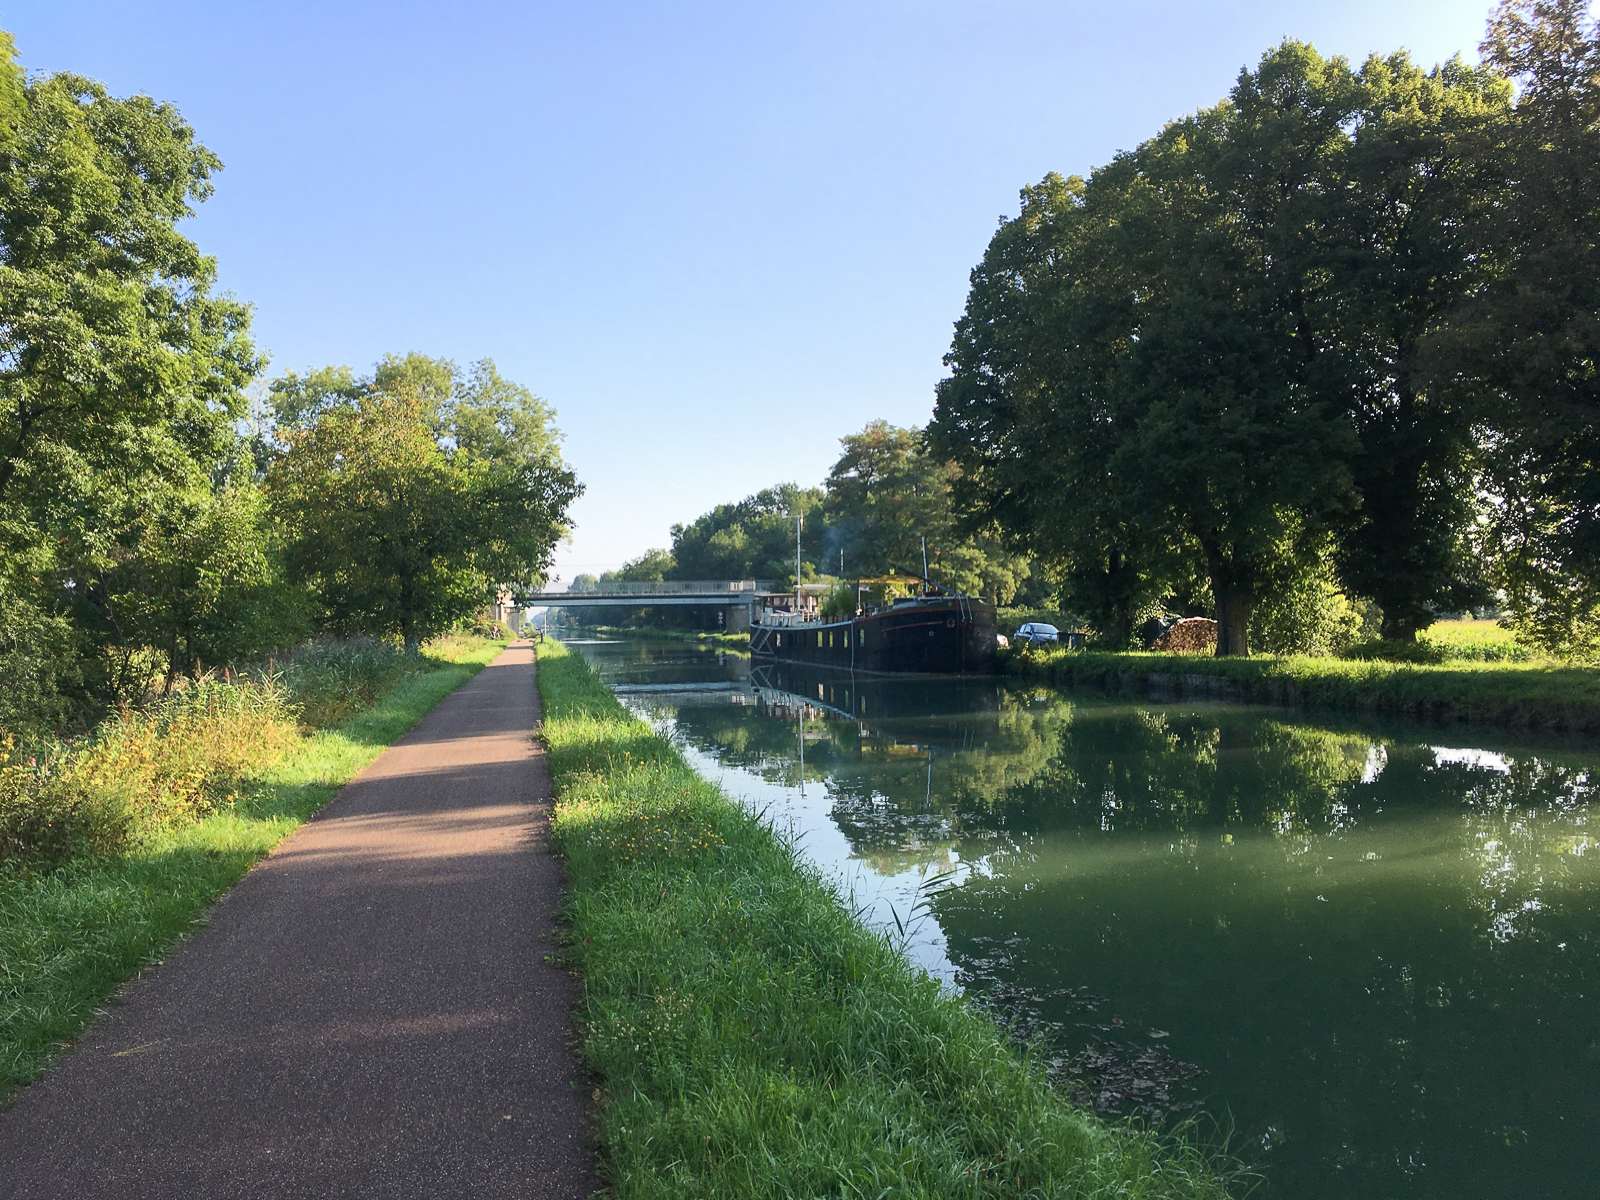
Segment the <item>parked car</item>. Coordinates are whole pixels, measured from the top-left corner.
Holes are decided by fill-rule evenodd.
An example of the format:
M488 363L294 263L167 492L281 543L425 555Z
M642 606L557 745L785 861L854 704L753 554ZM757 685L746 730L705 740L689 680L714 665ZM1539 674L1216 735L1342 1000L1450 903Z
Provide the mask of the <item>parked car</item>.
M1045 623L1029 622L1020 626L1014 636L1016 642L1023 645L1032 645L1055 644L1059 639L1059 631L1055 626Z

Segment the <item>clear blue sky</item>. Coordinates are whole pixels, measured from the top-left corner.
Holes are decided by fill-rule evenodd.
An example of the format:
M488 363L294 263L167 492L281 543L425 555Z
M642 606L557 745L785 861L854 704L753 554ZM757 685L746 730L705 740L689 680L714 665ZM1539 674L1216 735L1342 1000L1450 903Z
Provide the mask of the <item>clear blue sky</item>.
M1461 52L1475 59L1490 0L1154 0L1120 4L989 2L605 3L112 3L0 1L0 25L12 31L31 71L71 70L175 103L228 167L189 232L219 262L222 285L256 306L255 330L276 371L340 362L365 370L385 352L415 350L467 362L485 356L556 405L570 458L588 489L558 571L599 570L668 540L669 525L778 481L820 482L845 436L874 418L924 424L970 271L1020 188L1052 170L1082 174L1226 92L1240 69L1285 35L1355 59L1404 46L1428 64Z

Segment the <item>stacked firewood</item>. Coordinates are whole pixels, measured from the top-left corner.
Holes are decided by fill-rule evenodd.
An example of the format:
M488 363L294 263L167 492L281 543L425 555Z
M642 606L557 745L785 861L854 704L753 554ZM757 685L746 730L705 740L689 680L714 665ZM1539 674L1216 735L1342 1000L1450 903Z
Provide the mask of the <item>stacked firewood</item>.
M1214 620L1203 618L1188 618L1179 621L1154 641L1152 650L1169 653L1215 653L1217 641L1217 624Z

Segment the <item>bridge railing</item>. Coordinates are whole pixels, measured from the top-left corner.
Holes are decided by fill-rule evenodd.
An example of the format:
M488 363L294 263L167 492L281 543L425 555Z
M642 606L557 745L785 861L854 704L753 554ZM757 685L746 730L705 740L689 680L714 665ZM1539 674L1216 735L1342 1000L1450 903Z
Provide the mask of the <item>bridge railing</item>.
M752 593L771 590L772 581L756 580L676 581L652 582L608 581L591 589L558 593L566 597L592 596L598 598L626 596L714 595ZM556 595L552 592L541 592L540 595Z

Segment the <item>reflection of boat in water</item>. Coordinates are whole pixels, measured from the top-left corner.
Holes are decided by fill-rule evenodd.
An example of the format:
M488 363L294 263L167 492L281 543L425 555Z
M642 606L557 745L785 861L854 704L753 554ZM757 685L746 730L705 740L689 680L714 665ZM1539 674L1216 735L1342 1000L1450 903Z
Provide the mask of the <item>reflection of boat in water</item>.
M970 727L957 734L950 724L950 717L968 716L992 720L999 714L998 690L993 680L967 677L946 679L865 677L851 671L784 662L769 662L751 666L750 683L762 705L781 712L806 708L848 719L894 738L908 738L918 742L948 743L953 739L964 742Z
M889 673L989 674L995 671L998 629L994 605L964 596L953 595L930 585L918 596L903 597L880 607L863 607L853 616L830 619L821 615L815 594L802 587L796 593L762 596L763 606L753 615L749 648L755 657L839 667L857 671Z

